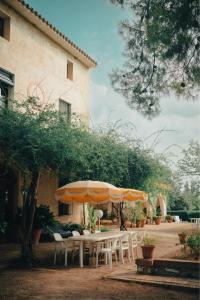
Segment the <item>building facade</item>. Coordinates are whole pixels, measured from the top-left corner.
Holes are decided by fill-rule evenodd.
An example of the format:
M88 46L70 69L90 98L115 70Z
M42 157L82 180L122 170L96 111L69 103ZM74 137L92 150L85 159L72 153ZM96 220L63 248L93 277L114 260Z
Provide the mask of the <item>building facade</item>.
M90 69L96 66L96 62L83 51L48 22L22 0L0 0L0 105L9 105L8 99L20 100L31 96L38 97L43 104L54 104L57 109L66 113L70 121L71 113L76 113L87 123L89 119L89 73ZM48 173L43 175L40 183L38 197L40 203L48 204L56 216L57 216L64 222L80 222L82 214L80 205L59 205L54 198L54 193L59 184L58 178ZM9 190L11 186L18 198L18 204L19 206L23 196L22 185L19 174L14 170L14 180L10 180L8 184L1 185L0 192L1 198L6 193L8 199L14 197ZM4 183L7 181L2 176Z

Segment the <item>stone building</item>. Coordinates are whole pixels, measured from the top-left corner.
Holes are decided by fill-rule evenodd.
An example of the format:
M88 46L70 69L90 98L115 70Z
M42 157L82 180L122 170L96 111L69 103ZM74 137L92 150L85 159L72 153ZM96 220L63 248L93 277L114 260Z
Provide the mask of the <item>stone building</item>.
M8 105L7 100L13 98L20 101L28 96L35 96L45 103L52 103L61 111L67 113L69 120L71 113L76 112L87 123L89 119L89 73L90 69L96 66L96 62L87 54L77 46L22 0L0 0L0 105ZM58 204L54 198L54 193L59 184L58 179L51 174L44 174L40 183L38 197L40 203L48 204L53 212L62 222L80 222L82 215L82 209L80 205L66 205ZM14 214L18 205L19 207L22 200L23 193L22 186L22 182L18 170L11 170L9 175L4 176L3 171L3 166L0 166L0 204L2 208L6 200L10 209L10 215Z

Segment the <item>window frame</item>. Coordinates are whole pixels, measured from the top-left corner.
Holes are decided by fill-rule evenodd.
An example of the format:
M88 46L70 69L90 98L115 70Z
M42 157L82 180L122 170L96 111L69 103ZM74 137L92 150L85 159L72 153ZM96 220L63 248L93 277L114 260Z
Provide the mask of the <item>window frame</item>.
M0 9L0 17L3 21L3 32L4 33L0 34L0 38L7 39L5 40L10 41L10 28L11 18L2 11Z

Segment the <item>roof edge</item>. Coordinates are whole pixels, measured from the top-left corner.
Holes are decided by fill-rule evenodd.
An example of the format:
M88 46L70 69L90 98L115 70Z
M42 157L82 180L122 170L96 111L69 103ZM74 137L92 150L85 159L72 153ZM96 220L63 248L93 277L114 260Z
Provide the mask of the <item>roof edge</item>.
M85 52L81 49L67 37L41 15L23 0L3 0L3 2L11 7L24 17L37 28L47 35L48 37L57 43L71 54L77 59L83 63L86 67L91 68L95 67L98 63L93 59Z

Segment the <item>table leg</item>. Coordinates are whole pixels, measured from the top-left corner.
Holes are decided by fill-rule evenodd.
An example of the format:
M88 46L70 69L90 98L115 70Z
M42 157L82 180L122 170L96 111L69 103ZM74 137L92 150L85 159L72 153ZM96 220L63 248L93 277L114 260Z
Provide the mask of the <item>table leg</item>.
M82 269L83 265L83 241L80 241L79 252L79 258L80 266Z
M64 266L67 267L67 254L68 256L67 246L65 246L65 262Z

